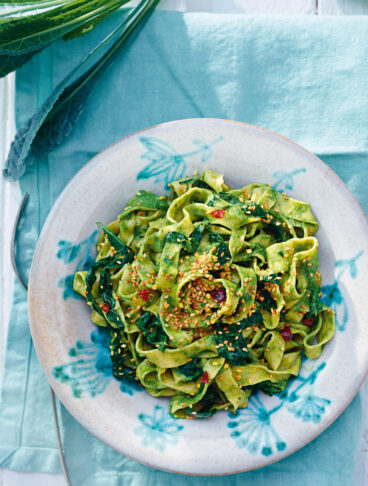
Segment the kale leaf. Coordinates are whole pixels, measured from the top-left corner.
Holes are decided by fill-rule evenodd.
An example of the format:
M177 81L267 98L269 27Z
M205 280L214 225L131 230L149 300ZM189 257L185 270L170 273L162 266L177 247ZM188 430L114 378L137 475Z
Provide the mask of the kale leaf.
M260 291L259 297L256 298L259 299L260 306L266 310L270 311L277 308L277 304L268 290L266 289L263 281L259 281L257 286L259 291Z
M226 264L230 259L231 257L228 247L228 246L225 242L222 236L216 233L211 232L209 235L209 239L210 243L216 243L216 250L217 248L216 254L218 258L218 262L222 265Z
M179 184L183 185L185 184L192 183L192 187L202 188L207 189L212 191L213 190L206 182L201 179L197 177L193 177L195 178L184 179L186 180L179 181Z
M278 220L278 216L274 213L272 211L266 212L261 206L254 202L247 201L242 207L243 211L247 214L254 217L259 217L263 223L267 224L268 229L275 238L277 242L283 241L284 237L284 228L282 223Z
M259 281L264 282L270 282L280 284L281 277L276 273L272 273L274 274L271 274L264 276L261 277L257 276Z
M147 311L143 314L137 319L136 324L143 334L147 342L155 346L157 346L160 351L164 351L167 344L167 336L163 329L160 318L156 316L152 313Z
M121 265L125 265L127 263L131 263L134 259L134 252L118 237L114 233L101 223L97 223L103 230L107 237L111 245L118 253L121 258L119 260Z
M99 79L116 57L121 54L122 48L132 34L137 32L147 17L154 9L159 0L143 0L123 18L118 26L101 41L55 88L36 113L18 131L11 145L3 173L4 177L9 180L16 180L24 174L26 167L40 160L41 156L57 147L69 134L86 105L92 90ZM61 14L59 9L64 10L65 5L50 9L36 16L32 11L29 15L22 15L2 24L2 38L6 44L0 44L2 48L0 59L0 76L4 75L24 62L55 38L67 33L74 36L78 32L87 31L112 10L112 2L100 2L100 15L87 18L86 12L94 2L68 2L80 6L73 11L77 18L72 20L69 12L66 16ZM84 12L84 24L80 25L81 8ZM9 43L13 43L13 51L9 51ZM40 5L49 3L44 1L36 4ZM20 5L14 7L19 11ZM113 4L118 7L118 1ZM77 30L75 23L78 19ZM32 10L36 10L35 3ZM40 37L40 28L43 33ZM53 28L49 29L51 22ZM29 10L29 5L24 8ZM30 21L33 26L31 30Z
M288 385L289 379L284 379L274 383L269 380L267 380L263 382L257 384L257 388L264 392L266 394L272 396L272 395L280 393L284 391Z
M126 380L127 381L136 383L136 374L134 369L130 368L125 365L125 360L126 358L124 348L121 347L119 340L112 336L110 343L111 356L112 370L112 374L114 378L120 381Z
M92 293L92 287L96 280L96 271L100 268L102 269L100 275L101 287L100 292L101 296L106 304L109 305L110 309L107 313L108 319L115 323L118 327L122 327L123 323L114 308L115 306L115 301L112 295L112 290L110 282L110 277L109 270L111 269L120 267L121 265L116 262L116 257L105 257L93 263L86 276L86 301L91 303L91 308L104 317L104 315L100 307L97 303Z
M175 243L182 244L188 253L194 253L197 249L200 243L204 233L205 228L208 223L203 221L197 225L193 231L190 240L187 236L180 232L172 231L167 234L164 239L164 242L170 242Z
M320 299L320 295L319 295L321 290L320 286L317 286L312 288L311 292L310 303L310 307L309 311L312 316L317 316L319 312L323 311L323 305Z
M200 179L194 179L192 185L192 187L195 187L207 189L212 191L213 189L204 181Z
M249 359L247 346L241 331L246 327L246 320L244 319L234 324L227 324L220 321L215 324L215 338L218 353L226 359L232 364L237 365L244 364L250 361Z
M195 228L191 236L191 251L194 253L197 249L200 243L204 233L205 227L209 224L205 221L201 221Z
M220 192L219 195L220 198L232 204L240 204L240 201L238 196L237 195L225 192Z
M184 365L177 367L176 370L179 374L183 376L181 381L192 381L196 380L199 376L203 375L203 369L197 365L199 364L199 358L196 358L189 362Z
M258 324L263 322L263 318L258 306L257 305L257 309L249 316L241 320L243 328L242 329Z
M118 252L117 255L103 258L93 263L86 276L86 295L87 301L91 303L92 309L96 311L101 316L105 317L103 312L97 303L92 293L92 287L96 280L96 273L98 269L101 269L100 275L99 290L103 302L109 306L109 309L106 313L108 320L116 324L117 327L122 328L123 326L123 322L115 309L116 303L112 293L112 286L110 282L110 269L122 268L127 263L134 261L134 252L105 226L99 223L106 235L111 245Z

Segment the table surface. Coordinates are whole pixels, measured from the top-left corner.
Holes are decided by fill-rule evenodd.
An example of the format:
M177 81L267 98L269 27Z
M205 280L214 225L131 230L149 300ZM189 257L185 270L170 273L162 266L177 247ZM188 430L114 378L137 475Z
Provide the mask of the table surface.
M368 15L368 0L217 0L161 0L159 9L186 11L201 11L223 13L255 14L325 15ZM17 183L6 183L0 177L0 329L0 371L3 363L12 290L10 283L13 279L10 263L10 238L12 226L19 203L21 197ZM0 164L2 167L14 133L14 83L15 77L13 74L0 81ZM351 485L362 486L368 485L368 379L361 390L363 400L363 423L357 455L356 477L352 479ZM0 469L0 486L65 486L65 481L62 475L56 475L36 473L28 473Z

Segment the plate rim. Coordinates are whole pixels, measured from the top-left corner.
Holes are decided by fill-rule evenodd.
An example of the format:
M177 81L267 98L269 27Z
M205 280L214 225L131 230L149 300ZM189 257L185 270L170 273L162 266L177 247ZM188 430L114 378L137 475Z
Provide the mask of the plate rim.
M181 475L198 476L198 477L231 475L259 469L282 460L303 448L324 432L343 413L353 400L368 376L368 361L362 379L345 404L328 422L319 428L318 432L300 446L296 446L279 457L269 458L262 464L227 472L211 473L185 472L167 468L150 463L127 453L123 453L114 446L110 444L95 430L89 421L85 421L82 414L71 410L72 401L61 400L53 384L57 385L49 369L41 359L42 352L40 352L41 347L37 340L36 326L34 322L36 318L32 315L33 283L36 264L45 238L48 233L48 227L54 219L54 215L67 197L67 194L84 174L104 153L112 150L123 142L140 134L158 128L164 128L184 123L203 122L213 122L234 124L242 126L271 135L288 143L312 159L332 176L341 187L352 204L361 214L368 234L368 218L359 202L339 176L321 159L301 145L283 135L263 127L230 119L212 118L188 118L170 121L153 125L131 133L116 141L97 153L78 170L63 188L49 212L40 233L32 260L28 286L27 308L31 335L38 358L44 373L49 384L62 404L75 419L94 436L109 447L121 454L137 462L160 471Z

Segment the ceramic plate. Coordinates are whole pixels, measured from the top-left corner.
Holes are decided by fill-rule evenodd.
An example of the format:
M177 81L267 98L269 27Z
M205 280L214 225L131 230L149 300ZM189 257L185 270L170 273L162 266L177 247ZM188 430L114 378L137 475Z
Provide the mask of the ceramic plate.
M94 157L71 181L55 203L41 234L32 266L29 293L29 315L32 334L38 355L49 382L62 402L74 417L93 434L123 454L153 467L174 472L198 474L221 474L249 470L280 459L300 448L313 439L335 420L353 398L368 371L368 301L365 294L368 284L368 227L366 218L353 196L334 173L311 153L280 136L260 128L236 122L206 119L193 119L173 122L151 128L129 136ZM251 397L249 406L235 415L224 411L207 420L175 420L168 415L168 399L151 397L143 390L112 379L107 335L90 322L90 311L84 300L79 300L72 290L73 273L87 267L95 257L96 221L108 222L115 219L132 194L143 188L158 194L167 193L166 184L172 180L202 170L207 167L225 174L226 183L238 188L252 182L269 183L275 188L309 203L320 224L318 233L324 303L336 310L337 326L336 335L325 347L320 359L305 361L298 377L291 382L286 393L271 398L260 392Z

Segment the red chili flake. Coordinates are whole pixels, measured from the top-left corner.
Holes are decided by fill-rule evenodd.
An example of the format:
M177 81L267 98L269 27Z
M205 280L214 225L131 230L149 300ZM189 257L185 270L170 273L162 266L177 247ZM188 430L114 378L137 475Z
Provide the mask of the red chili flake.
M226 293L224 288L222 287L219 288L214 290L210 292L211 297L215 300L219 302L221 302L225 300L226 298Z
M110 310L110 306L106 303L104 303L101 308L105 313L108 313Z
M144 290L139 291L138 296L142 298L144 301L148 302L148 301L150 297L150 290L146 289L142 289Z
M314 322L314 319L312 318L306 318L302 320L302 324L306 325L307 326L312 326Z
M210 213L213 217L218 218L223 218L225 215L225 209L217 209L215 210Z
M209 382L209 378L208 373L209 372L205 371L201 379L202 384L203 383L207 383L208 384Z
M284 328L280 330L280 333L285 342L287 342L293 339L293 335L289 327L286 324Z

